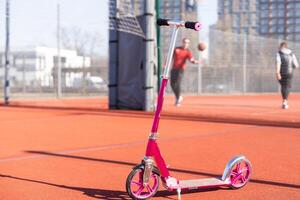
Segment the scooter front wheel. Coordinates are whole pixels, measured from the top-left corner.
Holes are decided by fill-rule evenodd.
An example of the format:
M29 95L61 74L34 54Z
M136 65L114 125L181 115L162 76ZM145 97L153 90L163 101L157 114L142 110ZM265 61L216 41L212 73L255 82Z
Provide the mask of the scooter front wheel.
M250 180L251 170L251 166L250 162L246 159L243 159L235 163L230 172L230 176L229 174L231 184L231 188L236 189L238 189L246 185L246 183Z
M154 168L150 177L148 184L146 185L143 184L143 179L144 167L142 166L136 166L131 172L128 176L126 182L126 188L127 192L132 199L138 200L142 200L147 199L155 195L159 187L159 182L160 176L158 171Z

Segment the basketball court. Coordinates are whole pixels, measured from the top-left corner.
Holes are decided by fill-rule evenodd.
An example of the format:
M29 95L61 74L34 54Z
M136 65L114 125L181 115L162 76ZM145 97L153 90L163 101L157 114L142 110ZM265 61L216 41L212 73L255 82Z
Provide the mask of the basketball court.
M107 110L107 98L93 98L91 99L39 100L25 100L15 101L8 107L2 107L0 114L1 135L0 166L0 198L4 200L77 199L130 199L126 193L125 186L126 179L133 166L139 163L144 156L147 139L152 121L152 112L117 110ZM290 101L290 109L284 110L280 108L280 98L276 95L218 96L186 96L181 107L175 107L171 95L166 98L166 106L162 113L159 132L159 144L163 155L166 161L170 166L171 174L180 179L208 177L213 177L221 175L228 160L235 155L244 154L252 162L253 173L250 181L244 188L237 190L220 189L210 190L198 190L183 194L182 199L284 199L300 199L300 176L298 172L300 167L300 152L299 141L300 111L299 94L293 94ZM159 191L153 199L177 199L176 193L165 191L161 185Z

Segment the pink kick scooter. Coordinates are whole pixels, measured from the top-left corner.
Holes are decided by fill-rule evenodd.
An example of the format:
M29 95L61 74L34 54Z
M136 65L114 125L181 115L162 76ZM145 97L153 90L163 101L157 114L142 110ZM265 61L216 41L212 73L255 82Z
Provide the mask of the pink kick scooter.
M132 199L139 200L147 199L155 195L159 187L160 178L166 190L172 191L176 190L178 195L178 199L181 199L181 190L191 190L204 188L227 187L235 189L241 188L249 181L251 173L251 165L249 161L246 157L241 155L233 158L228 162L224 170L222 177L218 178L209 178L190 180L178 180L170 175L168 168L160 152L157 142L158 128L165 92L167 85L176 39L179 28L183 27L199 31L201 26L199 22L189 22L177 21L162 19L158 19L156 23L160 26L171 26L173 29L172 37L168 53L166 68L165 68L157 101L157 107L155 112L154 119L146 150L146 154L140 165L135 166L127 178L126 183L126 188L127 192ZM153 164L155 160L156 166Z

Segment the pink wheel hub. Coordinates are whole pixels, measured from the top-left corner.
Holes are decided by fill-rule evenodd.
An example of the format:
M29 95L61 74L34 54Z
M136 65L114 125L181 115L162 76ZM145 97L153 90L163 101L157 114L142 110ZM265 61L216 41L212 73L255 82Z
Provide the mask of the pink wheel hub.
M238 162L232 169L230 173L230 177L231 185L235 188L239 188L244 186L249 180L251 171L251 167L250 164L244 161L240 161L242 162Z
M156 193L157 190L159 185L159 176L156 174L152 173L152 174L147 185L143 185L143 172L142 170L138 170L140 171L136 173L132 179L130 183L130 188L132 193L136 198L141 199L146 199L154 195L153 193Z

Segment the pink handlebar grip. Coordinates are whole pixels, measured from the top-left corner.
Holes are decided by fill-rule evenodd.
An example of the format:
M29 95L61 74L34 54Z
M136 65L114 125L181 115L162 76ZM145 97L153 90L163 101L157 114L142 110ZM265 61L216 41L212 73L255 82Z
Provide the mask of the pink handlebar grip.
M194 30L199 31L201 28L201 24L198 22L185 22L185 28L193 29Z
M198 31L202 28L202 24L198 22L195 24L194 30Z

